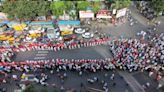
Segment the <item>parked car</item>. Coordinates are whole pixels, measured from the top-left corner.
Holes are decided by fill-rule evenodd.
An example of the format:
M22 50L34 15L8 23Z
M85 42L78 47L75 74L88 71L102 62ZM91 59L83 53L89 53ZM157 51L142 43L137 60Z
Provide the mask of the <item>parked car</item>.
M93 33L85 32L86 33L82 34L82 37L87 38L91 38L95 35Z

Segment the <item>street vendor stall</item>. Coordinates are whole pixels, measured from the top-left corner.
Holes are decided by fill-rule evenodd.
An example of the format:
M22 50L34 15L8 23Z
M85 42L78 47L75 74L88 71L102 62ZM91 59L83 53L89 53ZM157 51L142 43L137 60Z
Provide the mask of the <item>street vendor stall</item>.
M86 11L79 11L79 15L80 19L84 19L91 18L93 19L94 17L94 13L92 11L88 10Z
M108 19L112 18L111 14L109 10L102 10L98 11L98 12L96 16L96 18L97 18L101 19L99 18Z
M23 31L24 29L27 25L25 24L16 24L12 26L14 29L14 30L19 31Z
M58 23L60 31L60 35L64 37L65 36L70 35L74 34L73 33L74 28L80 25L80 21L76 21L78 20L74 21L59 21Z

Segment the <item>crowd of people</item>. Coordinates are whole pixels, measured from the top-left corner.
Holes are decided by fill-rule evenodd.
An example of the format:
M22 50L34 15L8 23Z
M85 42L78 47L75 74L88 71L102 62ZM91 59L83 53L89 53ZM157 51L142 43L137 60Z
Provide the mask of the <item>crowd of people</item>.
M0 62L4 62L2 61L7 62L11 62L11 58L14 56L14 52L10 49L6 50L0 50Z
M68 45L64 43L57 44L53 44L37 43L27 44L21 45L17 47L14 46L10 47L5 47L1 46L0 49L0 61L3 62L11 62L11 58L14 54L16 52L34 51L41 50L48 50L55 51L59 51L63 49L72 49L84 47L95 46L104 44L108 44L106 43L111 39L107 37L106 38L94 39L91 40L87 42L82 41L76 42L69 44Z
M18 46L6 47L2 47L1 45L0 50L8 50L8 49L13 51L16 52L17 52L32 51L30 50L34 51L39 50L51 50L58 51L62 49L67 49L65 48L71 49L83 47L94 46L104 44L111 39L109 37L105 37L103 38L96 39L92 39L89 41L82 41L74 42L70 44L67 44L63 42L63 43L54 44L50 43L44 44L46 43L37 43L27 44L23 44Z
M128 70L130 72L138 70L144 71L142 70L148 70L149 72L149 76L152 77L152 75L156 75L155 79L156 78L158 80L162 79L164 76L163 72L164 60L164 37L163 33L159 35L157 35L150 41L146 42L142 40L134 39L122 39L113 41L110 45L111 51L115 60L115 62L120 69Z
M99 71L106 70L108 71L117 69L133 71L142 70L147 70L146 66L147 67L151 69L153 69L152 65L149 65L149 66L145 64L139 64L142 62L138 62L138 64L128 60L123 63L119 62L117 59L113 58L114 59L108 58L104 59L55 59L49 60L31 61L26 61L32 63L16 65L4 66L3 68L4 70L0 72L5 75L3 79L1 79L0 78L1 82L6 83L10 81L7 81L9 76L7 76L8 73L12 73L14 71L18 71L22 73L21 77L13 73L12 77L15 81L19 81L21 82L23 80L29 81L25 78L27 74L32 72L34 75L34 82L35 82L41 85L46 86L50 85L54 87L56 87L56 85L54 84L50 84L47 82L45 81L48 79L48 75L44 74L46 73L42 73L39 75L36 73L35 72L39 70L45 71L43 70L45 70L51 73L52 74L55 72L59 73L59 77L64 84L64 79L67 78L67 74L66 73L60 74L60 71L73 71L78 72L79 76L80 76L84 75L82 74L87 72L94 73L95 73ZM95 76L93 79L87 79L88 83L94 83L98 80ZM106 88L105 84L107 83L103 82L103 89L107 92L108 88ZM163 75L159 74L158 73L157 78L162 78ZM115 75L113 73L110 78L112 80L113 80ZM60 87L62 87L61 90L64 90L63 86ZM36 63L36 62L40 62L41 63ZM145 65L145 67L143 66ZM113 85L115 85L114 83Z
M57 59L37 61L27 61L30 62L43 62L41 63L32 63L28 65L27 64L4 66L3 68L4 70L0 72L5 75L3 79L0 79L2 83L8 83L11 81L8 79L13 79L13 80L21 82L23 80L24 80L28 81L26 77L27 74L32 72L35 76L34 81L35 82L41 85L46 86L51 86L56 87L56 85L54 84L50 84L47 82L45 81L48 79L48 75L42 72L41 72L39 76L37 73L34 72L41 70L44 71L45 69L52 74L55 72L59 73L59 74L57 74L61 80L62 83L64 83L64 79L67 78L67 74L65 73L61 74L60 75L60 71L74 71L78 72L79 76L82 76L84 72L89 71L87 72L92 72L94 73L100 70L110 70L115 69L115 67L112 63L109 57L105 59L80 59L76 60L74 59L68 60L70 59ZM16 74L12 74L11 78L6 74L11 73L14 71L18 71L22 73L21 76L19 76ZM62 85L60 89L63 90L65 89ZM114 75L112 75L111 79L115 78L114 77ZM21 87L20 85L17 86ZM94 78L95 80L97 79L95 78Z
M22 76L20 78L16 75L11 76L16 80L24 78L25 74L31 71L33 72L37 71L39 69L48 69L51 74L55 71L57 72L71 70L76 71L81 76L85 71L94 72L94 73L101 70L112 70L117 69L126 70L130 72L137 71L149 71L149 76L151 76L154 74L156 75L156 79L159 80L163 78L164 76L161 70L163 70L164 60L164 35L163 33L159 35L157 35L150 41L146 41L138 39L118 39L110 41L109 42L109 38L105 38L97 40L93 40L88 42L82 42L74 44L68 45L68 46L63 44L62 46L57 47L50 45L44 46L46 45L39 45L28 47L25 46L22 51L39 50L52 50L57 51L63 49L71 49L90 46L94 46L98 45L105 44L110 47L110 50L113 55L113 58L99 59L62 59L42 60L34 61L34 60L22 62L17 62L2 64L1 62L1 65L3 69L0 73L4 74L4 78L0 79L2 83L6 83L7 73L9 73L13 71L14 70L22 72ZM46 82L46 81L48 77L46 74L42 73L41 78L36 76L34 80L38 83L45 86L46 85L51 85ZM92 79L88 79L86 80L90 83L96 82L98 80L96 77ZM64 81L63 79L67 77L66 73L62 74L64 75L60 75L61 79ZM103 83L103 89L107 91L109 90L106 87L107 83ZM10 50L7 52L11 54L5 54L10 56L13 55L12 50L10 52ZM110 80L114 79L114 74L113 73ZM61 90L65 90L63 86L61 86ZM56 84L52 84L53 87ZM162 87L160 83L160 87Z

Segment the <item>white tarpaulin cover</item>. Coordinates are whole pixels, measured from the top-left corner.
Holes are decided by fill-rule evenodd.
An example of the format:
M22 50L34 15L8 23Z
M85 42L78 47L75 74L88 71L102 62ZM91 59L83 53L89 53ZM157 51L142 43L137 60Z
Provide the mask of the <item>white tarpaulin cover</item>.
M90 11L79 11L79 14L80 18L94 18L94 13Z
M127 8L123 8L123 9L118 10L116 15L116 19L117 18L124 16L125 16Z

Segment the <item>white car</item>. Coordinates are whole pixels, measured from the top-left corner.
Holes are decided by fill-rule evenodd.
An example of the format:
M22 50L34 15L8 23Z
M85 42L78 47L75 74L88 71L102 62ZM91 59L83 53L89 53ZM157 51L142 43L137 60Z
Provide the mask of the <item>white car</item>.
M87 32L83 34L82 33L82 37L87 38L91 38L95 35L92 33Z
M79 34L83 34L85 31L85 29L80 28L76 28L78 29L75 29L75 33Z

